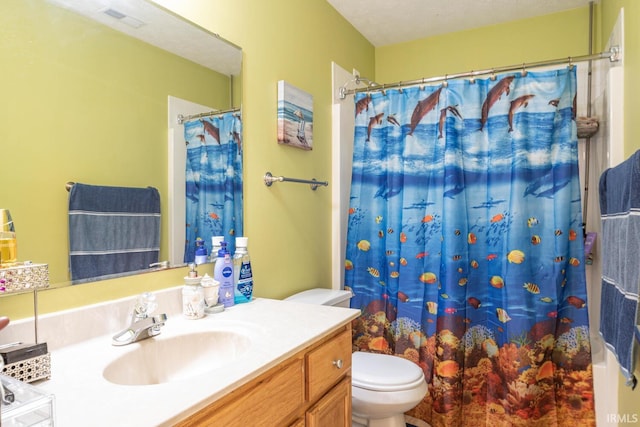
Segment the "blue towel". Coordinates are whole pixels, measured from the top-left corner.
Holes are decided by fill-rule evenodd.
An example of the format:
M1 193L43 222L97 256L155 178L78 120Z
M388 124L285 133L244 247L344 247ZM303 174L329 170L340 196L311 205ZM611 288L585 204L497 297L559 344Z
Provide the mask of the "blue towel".
M152 187L138 188L96 186L76 183L70 190L69 201L69 233L71 278L74 283L85 279L111 275L132 271L148 269L150 264L158 262L160 241L160 198L158 190Z
M640 287L640 149L628 159L616 167L608 169L601 176L599 185L602 228L602 284L600 333L609 349L616 355L622 371L627 380L627 385L635 386L634 368L636 358L634 346L635 327L640 323L638 306Z

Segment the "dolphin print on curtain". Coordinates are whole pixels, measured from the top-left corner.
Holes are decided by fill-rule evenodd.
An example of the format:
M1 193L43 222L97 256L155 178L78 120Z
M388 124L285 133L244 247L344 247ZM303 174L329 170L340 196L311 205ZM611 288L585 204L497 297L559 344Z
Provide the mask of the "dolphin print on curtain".
M187 147L186 164L186 236L184 262L193 263L195 258L195 241L198 237L203 239L208 250L211 255L211 236L223 236L228 243L227 249L233 254L235 246L235 236L243 236L243 190L242 167L242 124L239 112L228 112L223 114L184 122L184 136Z
M344 282L355 294L350 305L363 313L354 323L354 346L357 350L393 354L415 361L423 369L430 389L423 401L408 414L413 421L422 420L433 426L595 426L587 304L575 117L576 77L575 68L550 71L507 74L485 79L451 81L439 87L414 87L357 94L355 98L355 140Z

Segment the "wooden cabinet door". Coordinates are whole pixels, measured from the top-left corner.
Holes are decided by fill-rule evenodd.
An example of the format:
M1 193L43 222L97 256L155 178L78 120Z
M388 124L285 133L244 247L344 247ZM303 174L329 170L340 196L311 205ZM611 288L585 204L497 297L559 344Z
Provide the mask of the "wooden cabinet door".
M307 411L306 416L306 427L351 427L351 384L350 377L345 377L341 382L332 389Z
M308 352L306 359L307 401L312 402L319 398L344 376L349 374L351 369L351 345L352 338L351 331L348 327L344 331L320 346Z

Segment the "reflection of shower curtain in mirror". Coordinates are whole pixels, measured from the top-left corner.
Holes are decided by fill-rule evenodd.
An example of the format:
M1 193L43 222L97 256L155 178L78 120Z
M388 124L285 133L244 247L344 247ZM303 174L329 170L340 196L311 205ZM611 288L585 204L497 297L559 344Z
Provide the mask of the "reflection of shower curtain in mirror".
M242 137L242 125L239 111L184 122L185 141L187 146L186 167L186 236L184 262L191 263L195 257L195 240L199 237L203 239L210 255L212 236L224 236L224 240L229 242L228 248L233 253L235 242L235 236L242 236L243 226Z
M425 398L409 415L433 426L595 426L584 264L584 253L574 104L576 91L575 70L506 74L495 79L455 80L442 87L416 87L356 94L354 155L344 283L356 293L350 305L363 311L354 325L354 344L357 350L395 354L413 361L423 368L430 389Z

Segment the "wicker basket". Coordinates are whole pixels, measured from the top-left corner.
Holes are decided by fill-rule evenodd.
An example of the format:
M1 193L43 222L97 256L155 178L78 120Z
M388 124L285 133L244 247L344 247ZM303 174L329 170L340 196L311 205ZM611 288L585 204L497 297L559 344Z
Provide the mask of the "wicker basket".
M3 293L19 292L49 287L49 277L48 264L19 263L18 265L0 268L0 293L5 292Z
M2 373L27 383L33 382L42 379L50 379L51 375L51 363L50 352L42 355L27 359L22 360L14 363L5 365Z

